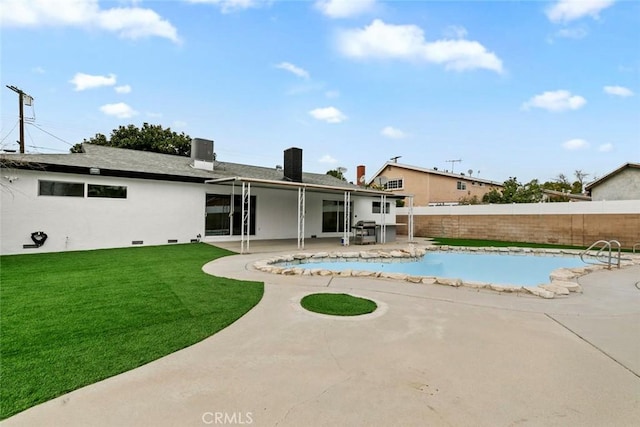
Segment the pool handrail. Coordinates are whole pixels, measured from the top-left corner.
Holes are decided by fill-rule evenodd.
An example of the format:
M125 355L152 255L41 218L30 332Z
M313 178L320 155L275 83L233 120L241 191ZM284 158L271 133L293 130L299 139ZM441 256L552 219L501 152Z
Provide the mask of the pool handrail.
M606 264L608 269L611 269L612 263L612 256L613 245L617 246L617 257L616 266L620 269L621 259L621 245L619 241L615 240L598 240L591 245L586 249L580 253L580 259L587 264ZM592 256L597 262L589 262L583 257L586 255ZM594 249L601 244L603 244L595 255L588 252ZM603 254L604 250L608 250L609 253Z

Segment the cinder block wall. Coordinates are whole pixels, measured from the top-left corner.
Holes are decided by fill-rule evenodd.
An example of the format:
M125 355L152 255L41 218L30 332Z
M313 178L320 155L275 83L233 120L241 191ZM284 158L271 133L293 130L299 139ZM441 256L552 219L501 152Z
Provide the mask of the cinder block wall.
M481 239L583 246L588 246L598 240L618 240L624 248L630 248L635 244L640 242L640 214L530 214L526 215L414 215L414 237L435 237ZM396 219L398 224L407 224L408 220L407 215L398 215ZM398 225L397 234L407 235L407 225Z

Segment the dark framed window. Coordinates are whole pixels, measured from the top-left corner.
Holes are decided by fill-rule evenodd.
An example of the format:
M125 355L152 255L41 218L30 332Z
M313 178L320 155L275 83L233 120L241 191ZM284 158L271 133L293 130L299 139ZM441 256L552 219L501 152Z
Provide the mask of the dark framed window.
M461 181L457 181L457 189L460 190L466 190L466 182Z
M55 181L39 180L39 196L52 196L75 197L84 197L84 190L85 186L84 183Z
M345 205L343 201L323 200L322 227L322 232L344 232L344 221Z
M381 213L381 202L379 201L373 201L372 204L372 213L377 213L377 214ZM385 214L389 214L390 212L390 203L386 201L385 206Z
M88 184L87 197L104 198L119 198L123 199L127 198L127 186L118 186L100 185Z
M238 195L233 196L229 195L211 194L206 194L205 236L236 235L241 235L242 221L242 196ZM251 196L250 200L249 219L249 231L250 235L255 235L256 221L256 196Z

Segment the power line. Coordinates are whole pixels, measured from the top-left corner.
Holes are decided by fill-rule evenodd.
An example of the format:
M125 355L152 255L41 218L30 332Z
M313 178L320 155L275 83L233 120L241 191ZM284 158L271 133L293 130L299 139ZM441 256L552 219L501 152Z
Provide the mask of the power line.
M19 119L18 122L17 120L11 130L7 133L7 135L0 140L0 143L3 143L6 138L8 138L15 129L19 122Z
M38 125L34 123L28 123L43 132L47 134L72 147L73 147L74 144L70 143L67 141L47 131Z

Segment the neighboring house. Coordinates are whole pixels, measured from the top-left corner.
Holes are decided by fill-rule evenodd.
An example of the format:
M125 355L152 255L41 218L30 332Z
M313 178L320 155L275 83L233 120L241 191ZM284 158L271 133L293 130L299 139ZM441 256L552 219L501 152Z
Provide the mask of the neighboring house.
M367 181L369 185L377 185L394 193L412 194L414 206L445 205L455 205L463 201L471 201L474 197L477 201L481 201L484 195L493 189L499 190L504 186L500 183L463 174L459 174L390 162L388 162Z
M592 201L603 200L640 200L640 163L626 163L617 169L604 176L597 180L586 185L585 190L591 194Z
M366 189L327 175L302 172L302 150L293 147L284 152L284 167L269 168L214 161L213 141L194 139L192 158L87 144L83 144L84 153L64 154L0 154L0 185L1 201L0 254L8 254L78 250L201 241L241 241L243 250L252 239L297 239L299 247L304 247L304 238L336 237L337 244L348 241L352 226L359 220L372 221L395 232L395 202L387 192Z

